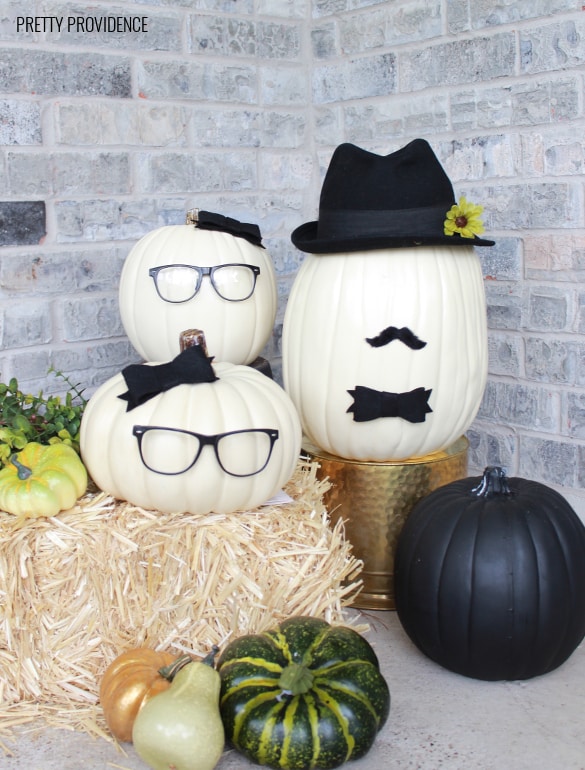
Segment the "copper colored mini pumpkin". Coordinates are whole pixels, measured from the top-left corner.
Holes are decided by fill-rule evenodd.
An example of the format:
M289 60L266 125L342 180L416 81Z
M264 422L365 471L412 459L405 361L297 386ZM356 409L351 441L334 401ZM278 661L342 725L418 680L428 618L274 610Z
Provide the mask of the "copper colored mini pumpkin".
M160 674L160 669L171 664L176 659L173 654L146 648L136 648L121 654L109 665L103 676L100 687L100 700L107 725L114 736L121 741L131 741L133 724L139 710L151 697L167 689L171 682Z

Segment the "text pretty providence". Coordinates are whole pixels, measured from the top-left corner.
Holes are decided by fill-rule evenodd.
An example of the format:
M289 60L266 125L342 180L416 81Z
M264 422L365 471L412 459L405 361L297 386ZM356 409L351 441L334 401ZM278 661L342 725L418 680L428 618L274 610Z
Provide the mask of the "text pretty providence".
M142 16L17 16L15 20L17 32L79 32L138 33L147 31L148 17Z

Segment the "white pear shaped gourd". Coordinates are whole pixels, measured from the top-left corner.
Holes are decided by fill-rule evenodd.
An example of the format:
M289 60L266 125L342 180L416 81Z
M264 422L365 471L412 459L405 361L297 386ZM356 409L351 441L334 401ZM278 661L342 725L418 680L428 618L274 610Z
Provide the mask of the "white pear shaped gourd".
M190 662L177 673L168 689L150 698L138 712L133 726L132 741L139 756L155 770L213 770L220 758L224 748L224 729L219 710L220 678L214 668L203 662Z
M338 457L367 461L398 461L422 456L444 449L468 429L479 408L487 377L487 328L485 295L480 261L472 247L440 245L317 255L307 254L294 281L286 309L283 332L283 383L297 408L305 434L316 446ZM348 409L353 403L349 391L361 386L392 393L407 393L416 388L431 390L427 405L432 409L422 422L412 423L401 417L384 417L357 423ZM365 341L390 326L409 328L426 346L414 351L398 340L376 348Z

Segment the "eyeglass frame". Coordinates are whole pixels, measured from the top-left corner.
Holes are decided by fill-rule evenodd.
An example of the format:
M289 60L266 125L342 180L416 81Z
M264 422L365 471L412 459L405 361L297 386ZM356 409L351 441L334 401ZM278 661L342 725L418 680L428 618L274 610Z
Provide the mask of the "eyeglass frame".
M278 429L268 429L256 428L235 430L222 433L209 435L172 427L143 425L134 425L132 429L132 435L136 437L141 460L144 466L149 470L160 475L171 476L176 476L187 472L196 464L205 445L213 446L216 459L221 469L228 475L238 478L247 478L262 472L267 466L270 460L276 440L280 437ZM142 447L142 437L150 430L159 430L190 435L198 439L199 443L199 448L191 464L182 470L174 472L160 471L153 468L145 462ZM262 467L252 473L242 474L233 473L225 468L219 456L218 443L222 437L242 433L263 433L269 436L270 445L266 460Z
M205 276L209 276L212 287L220 298L230 302L238 302L245 301L251 297L255 290L257 279L261 271L259 266L242 263L228 263L205 267L180 263L172 263L174 264L162 265L153 267L148 270L148 275L153 279L156 291L160 299L171 304L180 304L192 300L198 293L201 287L202 281ZM183 300L169 300L162 296L158 286L158 273L162 270L169 268L185 268L193 270L198 273L198 278L195 290L191 296ZM240 299L230 299L222 295L215 284L213 277L214 272L219 269L227 267L245 267L252 271L254 277L252 288L248 295Z

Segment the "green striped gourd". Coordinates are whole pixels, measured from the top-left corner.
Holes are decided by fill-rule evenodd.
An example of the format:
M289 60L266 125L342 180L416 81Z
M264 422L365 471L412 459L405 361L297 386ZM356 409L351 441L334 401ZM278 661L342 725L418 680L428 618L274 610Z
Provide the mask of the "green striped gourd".
M331 625L317 618L299 616L285 620L278 626L261 634L242 636L228 645L217 664L221 680L220 709L228 741L239 751L255 762L284 770L309 770L313 768L334 768L351 759L356 759L368 753L391 708L389 688L379 669L378 660L370 644L356 631L347 627Z

